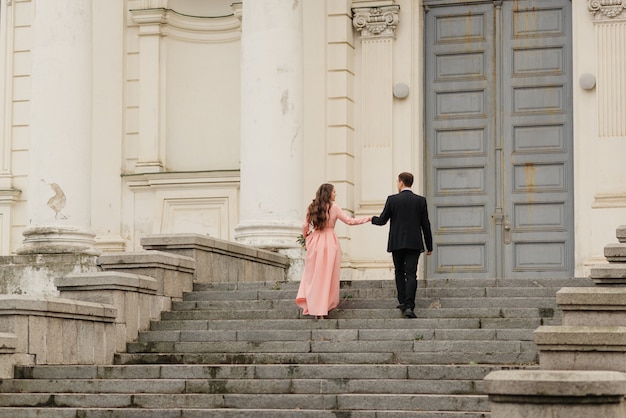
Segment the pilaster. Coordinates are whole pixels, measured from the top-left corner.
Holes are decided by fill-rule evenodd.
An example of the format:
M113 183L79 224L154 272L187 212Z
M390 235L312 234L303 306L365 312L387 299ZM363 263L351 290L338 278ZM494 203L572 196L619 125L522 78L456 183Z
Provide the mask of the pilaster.
M598 123L599 134L600 138L626 138L626 83L626 73L624 69L626 53L626 0L589 0L588 6L589 12L593 14L596 34L598 81L597 85Z
M25 85L14 78L16 71L14 60L15 48L14 32L15 28L15 8L12 2L0 2L0 9L0 130L0 254L7 255L11 252L13 208L15 204L20 198L21 192L14 184L13 149L14 102L18 99L25 99L27 88L17 88L17 98L14 92L14 84ZM20 76L20 80L26 79Z
M138 159L135 165L135 173L145 173L162 172L164 168L162 159L163 137L164 127L161 126L164 120L162 116L164 104L162 93L161 83L165 80L165 71L162 56L165 51L162 41L161 29L166 19L167 8L148 8L130 11L133 19L139 26L139 132ZM147 6L151 6L151 2Z
M13 33L14 8L3 1L0 5L0 78L2 85L0 92L0 190L11 189L11 176L12 172L11 167L11 117L13 82Z
M360 34L361 44L361 55L360 110L362 155L361 174L361 197L364 204L380 201L381 197L389 194L391 181L394 177L393 156L392 150L393 142L393 89L393 50L396 31L399 20L399 6L390 1L374 7L353 7L353 25Z
M337 204L349 212L353 211L355 207L354 196L354 189L357 182L355 178L355 105L356 101L355 92L355 56L354 33L352 19L351 1L326 0L325 6L327 23L326 32L326 49L327 53L326 72L326 153L325 157L327 162L324 178L335 186L337 193ZM348 227L339 222L335 228L344 253L349 253L351 242L348 238ZM344 257L343 264L348 261Z

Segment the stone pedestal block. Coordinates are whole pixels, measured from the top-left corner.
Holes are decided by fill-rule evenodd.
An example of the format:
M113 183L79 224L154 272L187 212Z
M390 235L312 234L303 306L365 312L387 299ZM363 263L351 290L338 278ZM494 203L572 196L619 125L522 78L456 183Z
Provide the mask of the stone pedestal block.
M158 251L147 251L131 253L112 253L104 254L97 259L101 268L106 271L114 271L151 277L157 280L157 294L169 298L174 301L181 301L183 293L191 291L196 267L196 261L189 257ZM164 310L170 310L168 305Z
M68 274L98 271L96 255L75 254L37 254L0 257L0 294L10 294L29 295L33 297L55 297L60 294L54 285L54 279Z
M0 298L0 333L8 334L10 343L5 344L7 358L0 358L4 366L0 369L4 374L0 378L12 378L12 366L16 364L87 364L111 364L116 347L114 323L116 315L116 307L110 305L57 298L32 298L27 296L3 295Z
M117 315L115 319L116 339L116 352L126 352L126 343L136 340L140 331L149 329L150 321L159 319L164 306L170 306L169 302L165 296L157 295L158 283L154 278L119 272L98 272L94 273L70 275L57 279L55 283L61 294L65 298L111 305L116 307Z
M568 288L562 288L556 293L557 303L563 312L562 325L567 326L626 326L626 287L614 286L596 286L598 287Z
M598 285L617 285L626 286L626 263L609 263L607 264L601 264L591 268L590 275L591 279Z
M489 396L492 418L588 418L592 417L613 418L626 418L626 410L623 397L626 393L626 375L616 372L582 371L505 370L492 372L485 377L485 389Z
M541 326L534 331L534 340L539 349L539 361L541 369L550 370L605 370L626 372L626 327L592 326Z
M616 230L616 236L619 242L622 243L626 243L626 225L620 225Z
M234 282L274 280L279 281L285 280L287 270L289 266L289 258L278 253L252 247L199 234L168 234L166 235L151 235L141 239L141 244L145 250L155 250L189 257L196 260L195 281L200 283L217 282Z
M623 263L626 262L626 243L615 243L613 244L609 244L604 247L604 255L609 262L619 262Z

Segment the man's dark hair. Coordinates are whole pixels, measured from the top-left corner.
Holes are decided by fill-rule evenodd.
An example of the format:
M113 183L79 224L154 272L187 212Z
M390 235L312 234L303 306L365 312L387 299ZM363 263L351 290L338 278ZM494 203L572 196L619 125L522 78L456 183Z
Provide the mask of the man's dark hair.
M414 176L410 173L406 172L403 172L398 175L398 179L407 187L411 188L414 180Z

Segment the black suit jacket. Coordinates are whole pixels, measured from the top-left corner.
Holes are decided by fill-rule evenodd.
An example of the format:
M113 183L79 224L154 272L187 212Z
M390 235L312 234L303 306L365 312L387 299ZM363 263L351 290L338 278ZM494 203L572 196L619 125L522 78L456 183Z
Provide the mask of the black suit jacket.
M421 252L425 252L424 243L425 240L427 250L432 252L432 234L428 215L426 199L422 196L416 194L409 190L403 190L402 192L388 197L382 213L378 216L372 217L372 224L379 225L384 225L391 219L387 251L391 252L404 249L418 250Z

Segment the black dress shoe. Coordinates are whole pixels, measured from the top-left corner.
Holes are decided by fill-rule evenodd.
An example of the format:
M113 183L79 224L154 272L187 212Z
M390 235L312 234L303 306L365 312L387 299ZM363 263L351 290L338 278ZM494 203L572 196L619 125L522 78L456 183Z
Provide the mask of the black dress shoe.
M409 308L408 308L403 311L405 317L410 318L417 318L417 317L413 310Z

